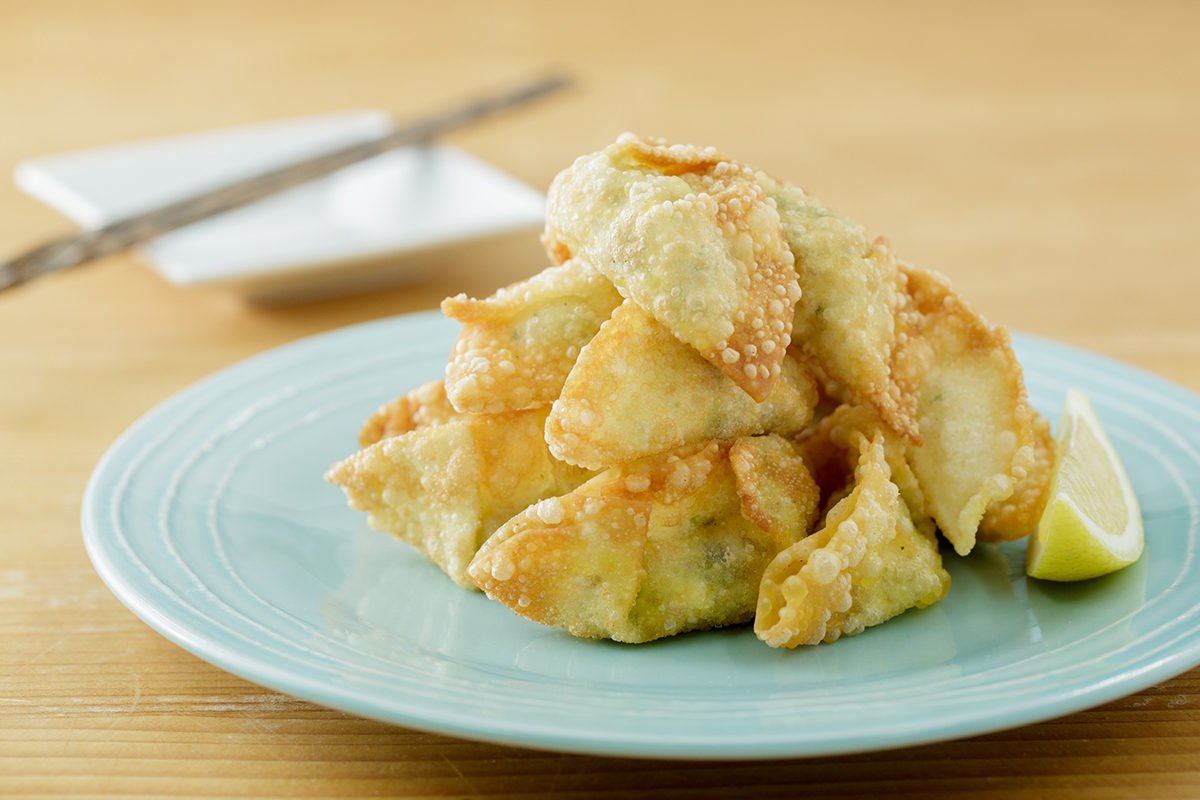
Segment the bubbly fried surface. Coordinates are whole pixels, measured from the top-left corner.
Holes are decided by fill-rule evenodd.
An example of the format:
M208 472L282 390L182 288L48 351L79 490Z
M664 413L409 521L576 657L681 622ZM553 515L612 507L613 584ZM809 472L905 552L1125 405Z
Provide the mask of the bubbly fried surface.
M809 196L804 191L760 173L756 176L767 196L776 202L788 245L793 254L802 294L796 309L792 340L820 363L826 375L843 386L851 403L872 405L891 428L917 444L920 440L916 418L915 387L900 380L903 373L893 374L892 361L895 349L914 325L891 247L881 238L869 241L860 225Z
M775 541L776 549L783 550L798 538L798 532L808 533L815 521L820 508L820 492L802 457L791 442L777 435L738 438L730 448L729 457L735 480L735 488L740 499L742 513Z
M350 507L368 513L368 523L374 530L391 533L429 557L458 584L474 588L464 572L479 547L495 529L529 504L573 489L592 474L553 460L541 434L548 408L486 416L467 416L379 441L330 468L325 479L344 488Z
M497 291L490 299L478 300L459 295L442 301L443 314L464 323L446 369L446 392L453 408L474 413L496 413L548 404L556 398L579 353L623 299L606 277L581 261L572 261L547 269L532 278Z
M506 524L483 546L468 572L489 596L525 617L584 636L638 643L681 632L745 622L753 615L759 575L773 556L807 531L793 524L814 514L816 490L791 445L775 436L770 441L738 440L695 445L609 469L567 496L538 502ZM786 456L767 470L757 460L773 452ZM755 516L766 523L771 532L762 529L745 513L748 496Z
M968 554L975 544L977 530L988 505L1007 499L1035 465L1034 441L1022 372L1005 329L993 327L955 294L944 277L907 267L911 295L923 316L923 336L930 348L931 360L922 380L918 410L924 445L911 451L910 460L924 494L930 515L960 555Z
M856 468L854 489L829 512L823 528L780 553L765 570L761 581L754 625L757 636L773 647L786 647L835 641L843 635L853 635L913 607L927 605L943 597L950 583L934 541L914 528L896 486L890 482L881 434L870 440L860 435L860 458Z
M987 508L976 536L978 541L993 543L1016 540L1028 535L1034 531L1049 499L1056 446L1049 421L1035 412L1031 412L1034 441L1034 463L1024 478L1018 482L1011 496L1002 501L995 501Z
M783 236L779 215L750 170L713 150L640 139L628 134L603 151L579 159L556 178L549 189L545 243L553 259L568 253L593 263L626 295L758 401L767 397L780 371L784 352L791 339L794 308L801 294L792 255Z
M767 432L789 435L805 429L817 400L816 384L800 364L790 357L783 360L780 379L764 402L757 403L636 304L628 299L584 348L552 408L545 435L555 458L597 470L686 444Z
M480 301L461 294L443 301L443 313L463 324L442 381L422 386L377 411L361 432L362 451L328 471L374 528L394 534L424 553L461 585L480 588L524 617L583 636L636 642L754 619L757 636L776 648L830 642L942 597L950 584L937 545L938 531L963 555L981 542L1011 541L1033 530L1047 500L1055 452L1048 423L1031 410L1007 330L992 326L957 295L946 278L897 260L888 243L799 189L709 149L626 135L561 172L550 188L543 242L554 266Z
M482 546L467 573L489 597L507 606L517 614L544 625L565 629L578 637L613 638L622 641L645 641L652 636L630 624L629 616L646 575L645 560L650 503L612 498L605 500L574 494L542 501L513 518Z
M443 381L439 379L422 385L379 408L364 424L359 435L359 446L365 448L385 438L397 436L410 431L442 424L461 415L450 403L446 395Z

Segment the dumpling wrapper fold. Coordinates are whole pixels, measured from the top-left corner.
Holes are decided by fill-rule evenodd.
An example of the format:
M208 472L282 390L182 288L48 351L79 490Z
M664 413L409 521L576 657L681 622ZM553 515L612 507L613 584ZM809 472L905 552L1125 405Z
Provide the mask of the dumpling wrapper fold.
M762 578L754 625L757 636L773 647L792 647L836 641L839 637L855 635L910 608L927 606L944 596L949 587L950 577L943 568L935 539L914 527L896 486L890 480L881 434L871 440L860 436L860 455L852 491L830 510L821 529L783 551L767 567Z
M1034 532L1050 497L1056 443L1048 420L1032 410L1032 429L1034 440L1034 463L1024 478L1017 483L1011 495L1003 499L994 500L988 507L977 531L977 541L996 543L1020 539Z
M936 533L936 524L929 514L923 491L909 461L912 445L885 423L873 406L842 404L821 420L818 424L796 443L819 485L826 500L839 499L853 486L855 469L860 460L860 442L864 439L881 443L891 482L896 485L902 500L917 528L932 536Z

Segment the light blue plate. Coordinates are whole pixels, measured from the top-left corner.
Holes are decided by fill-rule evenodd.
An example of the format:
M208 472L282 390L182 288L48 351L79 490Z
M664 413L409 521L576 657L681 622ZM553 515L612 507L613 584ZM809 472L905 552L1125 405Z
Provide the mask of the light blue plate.
M1067 586L1025 580L1022 544L980 547L968 558L946 555L954 584L945 600L834 644L779 652L759 643L748 627L690 634L637 647L575 638L516 617L507 609L448 581L435 567L386 535L372 532L322 475L329 465L354 451L358 427L374 408L412 387L441 375L458 326L430 312L361 325L287 345L218 373L158 406L122 436L102 459L89 485L83 507L84 541L100 575L131 610L162 634L203 659L259 684L348 712L446 734L525 746L606 755L696 758L770 758L864 751L966 736L1044 720L1119 698L1200 664L1200 578L1196 556L1200 514L1200 397L1153 376L1087 353L1028 337L1016 338L1033 404L1053 420L1070 385L1088 393L1131 475L1145 518L1147 553L1136 565L1103 579Z

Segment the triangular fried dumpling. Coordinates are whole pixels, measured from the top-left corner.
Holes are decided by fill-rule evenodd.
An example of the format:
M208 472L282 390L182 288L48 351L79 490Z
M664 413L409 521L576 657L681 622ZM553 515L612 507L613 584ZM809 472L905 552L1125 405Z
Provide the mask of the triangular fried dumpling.
M786 239L793 254L802 294L794 318L792 342L816 359L828 377L844 387L851 403L872 405L889 427L916 444L921 440L916 420L915 387L903 381L904 370L892 371L893 360L908 331L904 293L900 290L896 259L889 245L881 238L870 241L859 224L823 204L800 189L760 173L756 176L768 197L776 201Z
M623 292L759 402L769 395L791 337L794 308L800 296L792 252L788 249L774 205L755 181L752 171L713 150L639 139L627 133L605 150L579 159L556 178L549 189L545 241L552 257L577 256L595 265Z
M645 577L644 560L651 504L612 497L604 500L572 494L538 502L508 522L485 543L468 569L468 574L487 595L522 616L547 626L565 629L575 635L592 638L615 638L621 641L642 641L646 640L630 630L629 615Z
M464 323L446 369L446 393L454 408L475 413L491 413L528 408L554 401L579 352L623 299L608 279L584 263L576 260L548 269L531 278L502 289L487 299L479 300L460 295L442 301L443 314Z
M909 460L923 491L929 513L960 556L973 549L979 524L989 506L1008 498L1035 465L1035 446L1022 369L1012 349L1008 331L992 326L957 296L943 276L906 266L910 294L923 317L921 337L930 350L930 361L921 382L918 411L923 444L910 450Z
M815 382L799 363L788 356L783 360L781 375L769 397L757 404L718 370L628 299L583 349L547 421L546 438L553 454L559 459L595 470L691 443L768 432L790 435L803 430L810 420L818 397Z
M368 513L368 523L374 530L391 533L427 556L460 585L474 588L464 571L480 545L506 520L533 502L569 491L591 477L591 473L559 462L550 455L542 434L548 408L491 415L470 415L381 440L330 468L325 479L344 488L350 507Z
M526 618L581 635L638 643L690 630L704 629L747 621L753 614L761 571L775 554L808 532L792 523L810 519L815 512L816 488L789 443L777 437L762 437L772 441L711 442L644 459L605 471L567 496L537 502L501 528L484 544L467 572L487 594ZM743 494L755 497L756 515L771 531L762 530L747 514ZM756 463L760 455L783 455L772 470ZM742 465L735 469L730 453L740 448Z

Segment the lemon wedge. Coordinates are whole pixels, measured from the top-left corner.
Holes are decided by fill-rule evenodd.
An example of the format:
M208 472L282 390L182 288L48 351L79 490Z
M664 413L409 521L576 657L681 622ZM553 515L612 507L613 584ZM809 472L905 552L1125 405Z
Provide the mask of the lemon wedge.
M1050 497L1036 530L1027 545L1026 571L1031 577L1057 581L1079 581L1110 573L1137 561L1144 548L1144 534L1139 505L1123 467L1085 394L1071 389L1067 394L1056 439L1056 457Z

